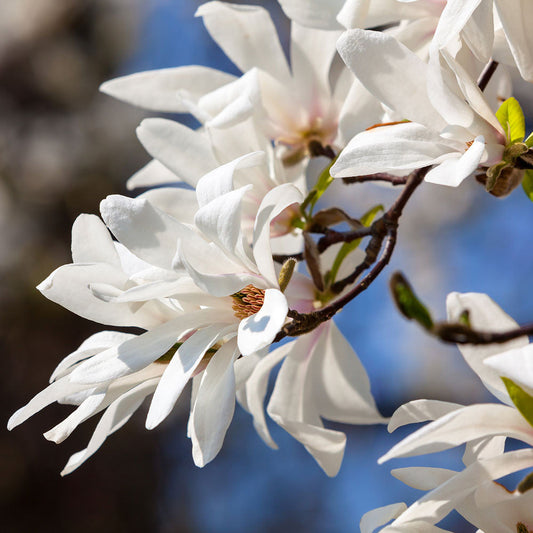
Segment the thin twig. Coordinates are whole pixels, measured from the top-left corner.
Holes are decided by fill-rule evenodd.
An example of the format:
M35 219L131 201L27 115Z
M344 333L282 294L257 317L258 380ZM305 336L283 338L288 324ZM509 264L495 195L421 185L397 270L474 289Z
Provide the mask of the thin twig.
M533 324L524 325L514 329L500 332L476 331L467 326L461 324L437 323L430 332L444 342L458 344L468 344L481 345L497 343L504 343L522 336L529 335L533 335Z
M344 184L352 184L370 182L376 181L381 182L385 182L389 183L394 186L405 185L407 181L408 176L396 176L391 174L385 173L377 173L375 174L367 175L341 178Z
M485 67L482 72L478 80L477 84L480 90L484 91L493 75L498 65L498 61L491 60Z

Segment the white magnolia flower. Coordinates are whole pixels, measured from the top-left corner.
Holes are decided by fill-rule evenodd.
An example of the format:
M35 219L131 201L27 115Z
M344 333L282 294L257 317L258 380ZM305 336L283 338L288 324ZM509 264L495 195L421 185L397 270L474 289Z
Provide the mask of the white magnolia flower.
M237 5L214 1L203 4L196 14L202 17L211 36L244 75L238 79L205 67L183 67L140 73L110 81L102 85L102 91L138 106L160 111L177 112L191 112L206 128L195 136L208 137L213 144L217 156L225 151L216 146L225 139L225 129L234 127L245 121L251 121L259 132L280 146L281 156L287 164L295 163L307 155L310 141L317 141L324 145L342 146L357 132L378 121L382 114L380 104L362 87L353 81L352 74L334 60L336 54L335 43L341 32L333 31L311 30L293 22L291 30L290 66L286 58L269 14L265 9L257 6ZM248 143L247 135L241 135L233 148L232 158L256 149L265 150L264 146L243 148L240 143Z
M487 387L504 404L481 404L464 407L454 403L425 400L417 400L404 405L395 412L389 424L390 431L404 424L429 421L433 421L404 439L381 458L380 462L397 457L404 457L441 451L465 443L467 447L463 459L466 468L462 472L426 467L406 468L393 471L393 475L409 485L429 492L408 508L402 504L373 512L367 519L374 527L361 530L370 531L394 518L392 523L381 530L385 532L438 531L435 526L454 508L468 520L486 533L498 532L525 533L533 529L533 516L531 512L532 492L510 492L492 481L514 472L533 467L533 428L515 406L500 376L511 375L530 389L533 385L533 374L529 365L520 363L526 361L530 346L527 336L506 343L482 346L460 345L460 350L467 362ZM505 331L517 327L516 322L505 313L487 295L452 293L447 300L449 319L455 322L465 310L469 310L469 319L473 328L482 331ZM529 445L526 449L505 453L505 442L507 438L517 439ZM515 368L512 363L513 359L518 362Z
M488 167L500 161L507 141L505 133L480 90L456 60L445 54L447 65L438 65L446 74L432 75L437 66L427 64L393 37L383 33L355 29L345 33L338 43L340 54L364 86L396 114L399 123L373 128L355 136L341 154L331 170L334 177L345 177L384 172L404 172L431 165L435 167L426 174L426 181L456 187L481 165ZM438 79L447 81L439 87Z
M198 186L194 226L180 221L156 207L144 197L133 199L115 195L101 202L101 213L107 227L95 216L80 216L73 227L73 264L58 268L38 287L48 298L87 318L107 324L142 327L146 332L137 336L116 336L107 344L88 354L84 345L60 365L62 372L54 374L51 386L14 415L9 424L10 429L53 401L66 401L77 393L78 410L48 436L61 441L80 422L110 405L88 448L72 458L64 472L70 472L93 453L108 435L120 427L148 394L154 393L145 425L151 430L167 417L188 381L198 373L189 426L195 463L202 467L218 453L233 413L236 389L234 363L241 354L247 356L269 346L287 318L288 305L286 297L280 290L270 248L270 224L286 207L302 201L301 193L288 183L270 191L261 202L253 232L253 243L246 242L240 223L242 197L251 185L232 190L227 180L219 179L216 187ZM148 195L156 202L162 195L153 192ZM108 228L119 241L113 241ZM120 415L121 424L114 424Z

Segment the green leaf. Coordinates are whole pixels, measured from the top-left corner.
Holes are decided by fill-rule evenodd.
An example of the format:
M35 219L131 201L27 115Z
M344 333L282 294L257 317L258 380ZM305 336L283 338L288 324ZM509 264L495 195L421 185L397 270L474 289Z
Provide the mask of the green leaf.
M396 271L391 278L390 282L390 286L393 297L397 306L400 311L407 319L417 321L424 329L431 330L433 327L433 320L428 310L417 297L412 287L402 273Z
M533 133L531 133L524 142L527 146L528 148L532 148L533 146Z
M525 118L519 103L513 96L504 101L496 113L496 117L502 126L507 136L507 144L511 144L517 142L522 142L525 136Z
M322 196L334 179L330 174L330 170L337 158L334 158L331 162L321 173L319 177L315 186L309 194L308 198L310 198L308 204L311 206L310 211L310 217L314 208L314 207L321 196Z
M530 200L533 202L533 170L526 170L524 174L524 177L522 181L522 186L524 191Z
M328 273L327 280L328 284L330 285L334 283L339 270L342 263L346 257L360 245L362 239L357 239L348 243L344 243L339 250L336 256L331 269ZM384 211L384 206L380 204L373 207L362 216L360 220L363 226L367 227L371 225L378 213Z
M533 397L525 391L518 385L508 378L502 376L502 380L512 401L518 410L530 425L533 426Z

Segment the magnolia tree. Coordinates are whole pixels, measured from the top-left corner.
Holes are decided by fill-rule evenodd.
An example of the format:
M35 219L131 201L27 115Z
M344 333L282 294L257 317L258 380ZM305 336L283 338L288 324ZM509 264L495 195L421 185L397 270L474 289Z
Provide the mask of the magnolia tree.
M88 446L70 458L62 474L68 474L94 454L110 434L121 428L150 395L146 429L155 428L170 414L188 382L192 383L188 431L195 465L203 467L219 453L237 401L251 415L255 429L268 446L275 448L265 414L301 442L328 476L335 476L340 469L347 436L324 426L322 419L353 424L389 424L389 431L409 423L430 422L394 446L380 461L443 450L466 443L463 471L409 466L392 472L405 483L428 492L410 507L398 502L366 513L360 531L437 532L439 522L454 508L482 532L533 532L533 478L526 476L513 493L494 481L505 475L533 467L533 349L528 339L533 325L519 326L485 294L449 294L447 322L436 322L402 273L385 273L401 232L401 218L414 194L428 182L454 188L466 179L479 181L479 193L503 198L520 185L533 201L533 135L528 135L520 104L511 95L510 71L533 83L533 1L522 0L278 0L291 21L290 58L286 58L267 10L260 7L208 1L196 12L215 41L243 73L238 77L203 66L187 66L139 73L103 83L102 91L125 102L158 112L190 113L201 125L196 131L170 119L148 118L137 129L139 140L154 159L130 179L127 187L148 189L137 197L113 195L101 201L100 216L81 214L72 228L72 263L60 267L37 287L46 297L87 319L109 326L143 328L141 335L106 329L88 338L56 367L47 386L9 419L9 430L54 401L77 407L44 437L59 444L81 423L96 414L101 416ZM458 345L463 357L499 403L466 406L421 398L400 407L389 421L378 412L363 365L333 319L382 274L390 277L391 292L401 314L421 325L421 333ZM367 181L393 188L397 196L390 206L370 205L358 214L325 203L323 194L335 180L342 181L346 196L359 194ZM518 452L504 449L507 437L525 442ZM280 363L273 390L265 406L270 373Z

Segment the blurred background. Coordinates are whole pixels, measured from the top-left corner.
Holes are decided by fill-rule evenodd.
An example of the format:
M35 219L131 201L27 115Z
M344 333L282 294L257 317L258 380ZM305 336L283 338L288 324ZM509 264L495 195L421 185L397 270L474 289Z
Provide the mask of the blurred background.
M0 347L1 412L4 424L12 413L47 385L49 375L58 362L101 326L77 317L43 298L34 287L59 265L70 262L70 227L79 213L97 213L100 200L110 193L126 193L125 180L150 159L135 138L135 127L145 115L141 111L97 93L99 84L108 79L136 71L190 64L202 64L239 74L193 16L200 0L5 0L0 5ZM255 435L249 416L238 407L220 455L204 469L194 467L185 428L189 403L184 400L160 428L147 433L141 412L107 442L96 455L68 478L58 474L71 454L85 447L97 420L86 422L60 447L47 441L40 435L68 414L69 407L53 405L10 433L0 430L0 530L8 532L158 532L162 533L335 532L357 531L361 514L375 507L399 501L411 501L420 495L389 476L390 467L434 464L460 468L460 452L417 461L398 461L378 467L375 461L407 432L389 435L384 427L342 427L349 437L344 462L338 477L329 480L300 445L272 424L270 429L281 450L272 451ZM454 347L441 346L398 315L388 295L387 278L394 269L402 269L439 318L445 317L445 296L452 291L485 291L521 324L533 320L528 290L533 263L529 229L533 224L533 207L519 188L503 201L492 197L471 179L456 190L427 185L419 190L402 221L398 250L387 273L340 315L338 323L367 367L378 406L388 416L403 402L418 398L433 398L468 403L491 400ZM329 198L356 215L377 202L390 203L397 192L369 185L358 185L348 205L346 186L336 181ZM285 46L290 28L276 1L247 1L270 8ZM517 86L518 100L532 112L531 87ZM457 532L475 531L453 516L444 524Z

